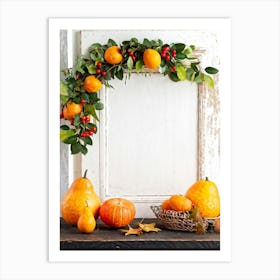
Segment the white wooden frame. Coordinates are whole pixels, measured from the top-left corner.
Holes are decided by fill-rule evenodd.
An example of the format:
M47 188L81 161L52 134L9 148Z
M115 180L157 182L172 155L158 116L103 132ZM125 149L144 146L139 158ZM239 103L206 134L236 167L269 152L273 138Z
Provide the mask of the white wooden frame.
M197 175L197 179L208 177L212 180L216 182L218 178L220 159L220 106L219 93L218 74L215 78L215 89L210 88L206 83L199 84L197 88L198 90L197 94L198 106L197 115L198 113L198 128ZM108 103L107 97L110 90L103 87L100 92L100 97L105 105L104 109L100 112L99 135L99 140L97 144L99 151L93 155L90 151L87 156L98 157L98 162L94 169L99 170L98 174L94 174L99 177L99 187L97 190L102 201L115 196L109 193L108 180L108 157L107 142L108 138L107 131L107 123L108 117L107 113ZM131 196L122 196L136 203L146 203L148 204L159 203L168 197L167 195L145 196L129 195ZM215 53L203 47L197 46L196 56L200 59L202 65L213 61L212 57ZM201 40L203 46L207 46L207 40L215 41L215 35L201 31L190 31L193 37ZM82 171L86 168L83 163L84 158L79 155L74 157L74 167L73 176L78 177L82 175ZM78 54L83 54L81 39L83 35L88 33L80 30L77 35ZM217 60L218 58L216 55L214 59L218 68ZM152 75L157 73L152 72Z

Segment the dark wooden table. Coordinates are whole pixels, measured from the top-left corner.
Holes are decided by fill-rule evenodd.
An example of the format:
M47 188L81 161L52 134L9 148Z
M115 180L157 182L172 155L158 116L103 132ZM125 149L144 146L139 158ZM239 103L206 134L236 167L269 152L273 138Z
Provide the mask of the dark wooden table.
M178 231L165 230L155 219L145 219L144 222L149 223L156 222L158 227L163 230L157 233L155 232L144 233L139 236L133 235L125 236L123 233L116 229L112 229L103 224L99 218L96 229L90 234L81 234L76 227L66 224L64 220L61 218L60 245L60 250L220 250L220 235L213 232L200 235L193 233ZM140 220L135 219L134 224Z

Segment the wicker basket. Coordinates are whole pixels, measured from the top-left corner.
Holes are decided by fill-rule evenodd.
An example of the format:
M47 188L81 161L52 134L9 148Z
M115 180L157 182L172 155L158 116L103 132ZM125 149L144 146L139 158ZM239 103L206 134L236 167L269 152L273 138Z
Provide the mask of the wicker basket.
M196 232L198 227L199 226L203 226L203 227L206 231L208 227L214 223L214 219L204 219L203 218L201 222L192 221L194 220L190 217L190 212L186 212L170 210L162 210L160 206L151 206L151 208L155 215L159 221L166 229L183 231L192 232Z

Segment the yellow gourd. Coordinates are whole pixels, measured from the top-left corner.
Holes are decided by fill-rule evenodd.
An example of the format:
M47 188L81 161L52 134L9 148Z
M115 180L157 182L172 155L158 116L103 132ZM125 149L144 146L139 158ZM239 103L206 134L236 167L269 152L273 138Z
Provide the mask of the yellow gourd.
M190 199L195 206L199 208L200 214L205 218L211 218L216 217L220 215L220 199L218 189L215 183L211 181L210 182L206 176L206 180L200 180L198 181L189 188L186 193L185 196Z
M78 220L77 225L78 228L80 232L85 233L89 233L93 232L96 226L96 221L94 217L91 209L87 205L82 212L82 213ZM86 202L87 204L87 201Z
M72 184L65 194L61 203L61 212L62 216L66 222L73 225L77 225L79 217L80 217L85 207L85 201L87 201L88 206L91 210L93 215L97 218L101 202L97 194L95 193L94 188L90 180L86 178L87 170L86 170L83 177L77 178Z

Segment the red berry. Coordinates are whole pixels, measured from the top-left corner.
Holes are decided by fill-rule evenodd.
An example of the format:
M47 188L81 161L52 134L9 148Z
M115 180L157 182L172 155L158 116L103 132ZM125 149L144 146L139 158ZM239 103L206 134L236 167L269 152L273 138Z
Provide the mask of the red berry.
M96 74L100 74L101 72L101 70L100 69L96 69Z
M90 130L94 133L95 133L97 129L95 128L97 127L94 127Z
M60 114L60 119L64 118L64 116L62 112Z
M73 125L74 125L74 119L71 119L70 124Z
M80 102L80 104L84 105L86 102L86 100L85 99L81 99Z
M95 65L99 68L103 65L101 64L103 63L99 62Z
M163 48L162 51L164 53L166 53L171 49L167 46Z
M170 68L174 71L176 71L176 66L175 65Z
M133 57L132 56L135 54L133 52L129 52L129 56Z
M77 79L81 79L81 74L79 72L76 76Z
M176 53L172 53L172 57L175 58L176 58Z
M91 132L90 130L88 133L89 136L92 136L93 134L92 130Z
M132 58L134 62L137 58L136 57L136 56L133 55Z
M89 123L90 121L90 117L88 115L85 120L86 123Z
M166 53L162 52L161 55L162 58L165 58L166 57Z
M102 71L101 74L102 76L106 76L106 71Z
M172 54L176 54L177 50L176 52L176 49L173 49L172 52Z
M166 59L165 57L166 61L170 61L171 58L170 55L166 55Z
M82 116L80 117L81 121L85 122L84 121L86 120L86 116Z

